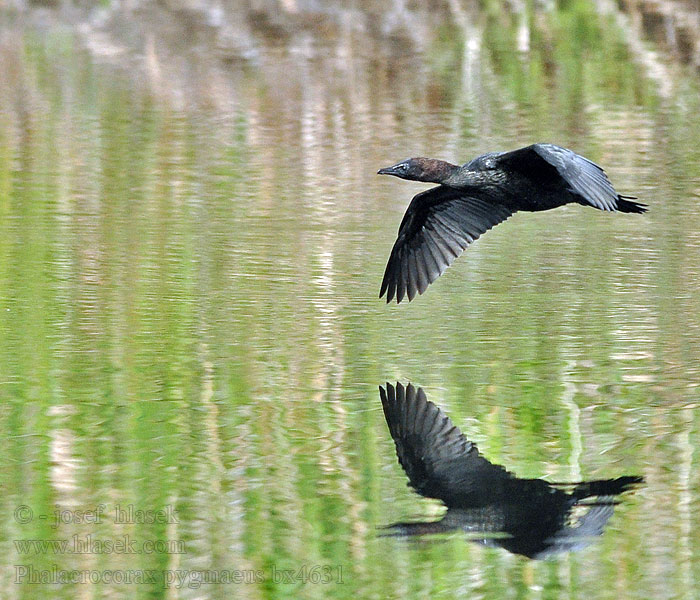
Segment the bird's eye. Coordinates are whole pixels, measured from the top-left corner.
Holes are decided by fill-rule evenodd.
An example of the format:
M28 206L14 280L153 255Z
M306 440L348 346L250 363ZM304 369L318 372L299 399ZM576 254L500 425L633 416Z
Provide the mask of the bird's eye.
M408 166L406 163L402 163L397 166L397 169L403 172L405 172L408 170Z

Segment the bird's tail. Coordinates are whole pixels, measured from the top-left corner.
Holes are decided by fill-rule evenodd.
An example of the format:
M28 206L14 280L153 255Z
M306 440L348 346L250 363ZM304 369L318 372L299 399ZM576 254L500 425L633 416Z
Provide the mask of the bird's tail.
M637 199L635 197L623 196L618 196L617 205L617 210L624 213L636 213L640 214L647 211L647 205L640 203L632 201Z
M614 479L589 481L580 483L575 485L572 495L577 501L583 499L598 496L608 496L613 497L632 489L644 482L644 478L639 476L622 476Z

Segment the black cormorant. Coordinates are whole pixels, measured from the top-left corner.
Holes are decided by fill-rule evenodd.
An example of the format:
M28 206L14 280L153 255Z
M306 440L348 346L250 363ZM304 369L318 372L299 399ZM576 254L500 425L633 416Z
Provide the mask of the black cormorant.
M467 246L489 229L505 220L517 211L538 211L551 209L570 203L589 205L601 210L631 213L644 213L646 206L616 192L602 168L570 150L551 144L535 144L514 151L484 154L460 167L440 160L424 158L411 158L377 172L405 179L441 184L414 196L404 216L386 268L379 297L387 293L387 303L395 297L398 304L406 294L409 301L426 290L429 284L439 277Z

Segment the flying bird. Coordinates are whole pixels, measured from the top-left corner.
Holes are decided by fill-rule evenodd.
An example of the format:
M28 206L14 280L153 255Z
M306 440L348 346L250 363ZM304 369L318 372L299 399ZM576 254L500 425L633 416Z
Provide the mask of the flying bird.
M633 201L637 198L618 195L601 167L568 149L551 144L538 143L509 152L495 152L484 154L460 167L441 160L426 158L412 158L379 170L378 174L395 176L403 179L440 184L414 196L402 220L383 278L380 294L390 302L395 297L398 304L406 295L409 301L426 290L465 249L485 232L508 218L517 211L539 211L552 209L569 203L577 203L603 210L630 213L644 213L647 206Z
M551 483L541 479L523 479L488 461L437 406L429 401L420 387L386 384L386 389L379 387L386 422L395 444L398 459L415 491L424 496L441 500L449 508L441 520L430 522L397 523L388 527L390 535L409 536L438 533L460 529L470 534L472 540L485 545L502 547L512 552L534 558L543 558L562 552L577 550L589 544L592 538L601 534L614 509L615 497L644 480L640 477L631 476L577 483Z

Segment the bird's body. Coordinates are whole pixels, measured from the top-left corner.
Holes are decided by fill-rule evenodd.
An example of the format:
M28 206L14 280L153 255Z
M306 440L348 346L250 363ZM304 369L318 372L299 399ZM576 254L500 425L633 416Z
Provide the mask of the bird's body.
M602 169L594 163L570 150L550 144L535 144L514 151L484 154L460 167L440 160L424 158L412 158L387 168L379 170L379 174L387 174L410 180L438 183L439 185L416 195L412 200L405 214L384 275L380 297L387 293L387 303L395 297L398 303L406 295L410 301L417 293L421 294L454 260L471 243L486 231L519 211L542 211L573 203L591 206L600 210L639 213L645 212L645 206L617 193Z

